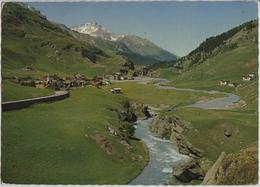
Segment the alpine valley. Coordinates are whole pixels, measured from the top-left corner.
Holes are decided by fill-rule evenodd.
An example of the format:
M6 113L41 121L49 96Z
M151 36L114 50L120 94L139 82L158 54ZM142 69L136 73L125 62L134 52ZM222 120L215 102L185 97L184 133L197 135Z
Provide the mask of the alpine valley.
M96 184L166 185L189 184L195 185L241 184L258 184L258 19L249 21L217 35L206 39L186 56L180 57L163 49L148 39L126 33L116 34L95 22L87 23L69 28L66 25L50 21L39 11L25 3L5 2L2 6L2 67L2 82L1 179L3 183L14 184Z

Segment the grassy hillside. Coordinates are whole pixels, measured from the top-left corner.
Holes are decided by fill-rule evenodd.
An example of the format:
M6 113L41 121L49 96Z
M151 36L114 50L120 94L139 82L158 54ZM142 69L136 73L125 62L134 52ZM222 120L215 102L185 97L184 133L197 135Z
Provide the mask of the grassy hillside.
M9 81L3 81L2 84L2 101L9 101L23 99L43 96L50 95L54 94L54 91L49 89L40 89L32 87L24 86L22 86L18 84L13 83Z
M2 180L6 183L26 184L30 183L35 184L125 184L135 177L142 169L147 161L147 154L141 142L136 140L128 139L129 146L121 144L121 135L122 131L119 130L127 126L127 122L123 122L118 119L118 114L113 109L123 110L124 98L118 95L114 95L102 90L96 88L90 87L91 88L78 89L71 91L71 97L65 100L53 103L45 104L38 104L25 109L2 113L2 172ZM120 136L113 136L109 133L108 127L113 128Z
M208 38L203 42L195 49L187 55L176 60L171 62L163 62L150 66L154 69L163 68L171 68L175 72L182 72L193 69L196 66L201 64L205 62L209 59L222 53L247 45L257 45L257 37L258 20L254 20L245 23L223 33L212 37Z
M217 159L221 152L225 152L229 153L238 152L242 148L244 148L253 142L257 142L258 138L258 122L257 113L251 113L247 111L231 110L203 110L197 109L185 108L177 111L177 115L184 119L192 123L192 128L186 135L192 144L197 147L205 151L204 157L213 162ZM225 136L225 131L229 131L233 134L229 138Z
M220 86L219 83L220 80L227 80L240 83L244 85L249 83L242 81L242 76L247 74L251 72L256 72L258 64L257 63L257 59L258 49L256 44L252 45L242 46L236 49L222 53L214 57L209 59L205 62L195 67L192 70L186 71L179 75L174 74L170 69L165 69L159 70L161 75L164 77L170 78L172 80L171 84L181 87L206 88L207 89L223 89L223 86Z
M2 71L4 76L11 75L26 75L39 76L45 74L54 73L64 75L71 75L77 72L87 75L85 76L102 75L105 71L111 73L118 70L124 62L123 58L117 55L109 56L103 51L97 48L89 43L80 41L75 38L68 32L67 32L58 25L50 22L37 11L28 9L25 5L14 3L5 3L3 8L2 17ZM25 71L26 67L30 67L32 71Z
M253 80L247 82L242 80L242 76L252 72L258 72L258 44L257 46L258 26L257 21L246 23L218 36L210 38L203 43L189 55L174 63L166 63L161 66L157 66L155 73L172 81L168 84L178 87L212 90L216 90L233 93L240 96L239 107L234 109L220 110L207 110L187 108L183 108L174 113L169 111L167 115L176 115L189 122L192 128L185 135L193 145L205 151L205 156L201 159L201 163L205 170L216 161L221 152L236 153L253 143L258 142L258 76ZM219 86L219 80L226 80L231 82L235 82L241 85L237 87ZM233 136L229 137L224 136L226 131L230 132Z
M237 32L230 37L223 41L217 47L215 46L214 50L216 54L212 55L207 58L203 62L193 66L192 68L182 70L181 69L182 73L176 72L176 68L172 65L171 67L165 68L157 68L156 73L161 76L167 78L173 81L169 84L179 87L195 88L211 90L218 90L236 93L242 97L247 94L244 92L252 92L252 90L244 89L253 84L254 84L256 88L254 91L256 91L254 99L256 100L257 93L257 82L258 78L254 80L247 82L242 80L243 75L253 72L257 72L258 68L258 48L257 41L258 25L256 21L252 21L254 22L249 22L240 26L235 29ZM232 88L225 86L220 86L219 83L220 80L227 80L231 82L235 82L241 84L238 88ZM189 55L182 58L187 60L183 60L182 64L189 64ZM236 47L231 49L227 48L226 49L226 45L236 45ZM192 52L193 55L201 49L201 46ZM241 95L239 90L244 90L242 94Z

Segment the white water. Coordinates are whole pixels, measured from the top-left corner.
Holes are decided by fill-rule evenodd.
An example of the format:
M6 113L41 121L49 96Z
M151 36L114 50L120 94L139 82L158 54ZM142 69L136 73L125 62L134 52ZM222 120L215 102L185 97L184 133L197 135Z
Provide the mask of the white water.
M137 123L137 128L135 132L135 137L140 138L147 146L149 150L149 154L150 158L148 165L144 169L140 175L128 184L133 185L155 185L164 184L168 182L171 178L171 174L173 169L172 166L182 159L188 158L187 156L179 154L174 146L170 141L157 138L151 133L149 129L149 125L152 119L146 120L139 120L135 123Z

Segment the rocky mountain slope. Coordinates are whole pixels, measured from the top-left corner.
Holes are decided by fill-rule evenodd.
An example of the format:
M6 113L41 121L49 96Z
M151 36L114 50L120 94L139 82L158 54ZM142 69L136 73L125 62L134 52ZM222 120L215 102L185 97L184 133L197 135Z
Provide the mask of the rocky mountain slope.
M114 41L118 41L121 38L125 36L123 35L117 35L113 33L107 29L95 22L91 23L88 23L77 26L72 27L71 30L76 31L80 33L87 34L93 37L105 39L104 40Z
M175 55L159 47L150 41L146 39L133 35L117 35L100 25L96 23L88 23L73 27L70 29L77 32L81 34L77 34L75 35L85 41L90 41L98 47L106 51L109 50L116 52L118 52L123 55L128 57L135 62L141 64L152 64L157 63L161 61L169 61L177 59Z

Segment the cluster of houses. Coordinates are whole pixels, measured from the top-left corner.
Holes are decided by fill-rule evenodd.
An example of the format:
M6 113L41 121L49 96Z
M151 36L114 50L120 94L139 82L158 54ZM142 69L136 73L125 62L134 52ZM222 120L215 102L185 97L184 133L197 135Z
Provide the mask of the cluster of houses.
M252 72L253 73L250 73L246 75L245 74L242 78L243 81L249 81L253 80L256 76L256 73Z
M71 77L64 77L62 78L55 74L44 76L38 79L35 79L31 77L17 77L13 76L9 77L3 77L3 79L7 79L14 83L20 84L24 86L28 86L33 87L45 89L43 88L50 88L56 90L68 90L72 88L75 88L84 87L88 85L92 85L97 87L110 84L110 80L114 79L115 80L133 80L135 76L136 77L141 76L147 76L149 72L149 68L145 66L141 67L141 69L137 70L135 68L127 66L123 68L118 72L111 75L107 75L102 77L97 76L91 79L86 78L84 75L78 73ZM110 90L113 93L118 94L123 93L121 88L114 88ZM24 70L29 71L35 70L31 67L25 67ZM133 70L130 73L129 70Z
M67 90L71 88L73 88L84 87L88 85L92 85L97 87L110 84L111 83L107 80L106 80L101 77L95 77L92 79L87 79L84 75L80 74L77 74L72 77L69 77L61 78L55 74L51 75L45 76L40 79L34 79L30 77L21 78L13 77L9 78L11 82L18 83L24 86L29 86L39 88L49 88L57 90Z
M239 84L234 82L231 82L227 80L221 80L219 84L222 86L236 87L240 85ZM245 74L242 78L243 81L250 81L256 78L256 73L252 72L253 73L250 73L246 75Z
M131 73L131 76L130 74L128 70L129 69L120 69L120 72L117 72L113 74L113 79L116 80L132 80L135 78L133 77L142 76L147 76L149 72L149 68L145 66L143 66L140 70L136 70Z
M226 80L221 80L220 83L221 86L226 86L233 87L237 87L239 84L235 82L231 82Z
M116 72L116 74L115 72L113 76L114 80L126 80L129 78L127 76L123 76L125 75L120 72Z

